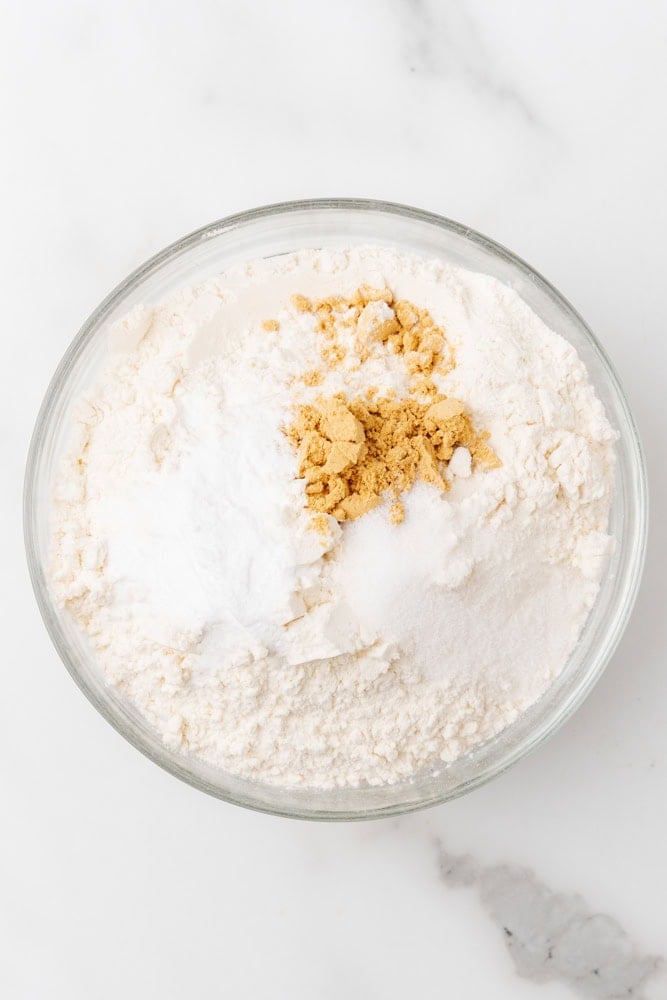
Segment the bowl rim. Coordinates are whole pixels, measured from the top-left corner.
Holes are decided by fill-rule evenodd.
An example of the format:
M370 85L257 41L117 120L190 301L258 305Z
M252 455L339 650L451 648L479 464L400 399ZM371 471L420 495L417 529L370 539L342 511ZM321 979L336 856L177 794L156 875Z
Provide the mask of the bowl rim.
M648 525L648 487L645 457L635 419L618 376L602 344L570 302L541 274L507 247L470 227L436 213L395 202L364 198L331 197L276 202L229 215L199 228L177 239L143 262L115 286L86 319L65 352L48 385L36 419L27 455L23 492L23 530L26 555L32 587L43 622L60 659L83 694L123 738L160 767L186 783L224 801L264 813L298 819L343 821L372 819L399 815L451 801L497 777L551 737L576 711L602 675L624 632L638 593L646 552ZM180 754L180 762L156 749L116 716L108 699L102 699L76 666L59 624L37 546L35 495L41 443L65 381L86 345L115 306L166 263L178 258L199 245L255 221L307 211L346 211L391 215L428 224L457 235L513 267L545 293L577 325L599 359L623 412L628 446L633 454L636 497L634 542L626 574L631 581L606 640L605 650L594 670L589 670L557 718L547 727L521 742L464 784L418 800L395 803L362 810L290 809L263 802L260 796L244 798L203 779L188 767L189 757Z

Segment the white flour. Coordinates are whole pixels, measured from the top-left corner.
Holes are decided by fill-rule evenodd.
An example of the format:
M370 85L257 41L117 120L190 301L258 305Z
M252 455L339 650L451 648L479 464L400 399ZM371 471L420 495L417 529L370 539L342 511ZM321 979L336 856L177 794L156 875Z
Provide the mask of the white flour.
M282 784L328 787L394 781L456 757L500 731L538 698L564 666L594 601L610 543L606 534L613 474L613 434L574 349L545 326L515 293L491 278L378 248L341 252L309 252L238 269L152 309L139 307L111 332L108 369L77 412L76 438L61 468L55 502L53 581L57 596L87 632L108 682L122 690L172 746L197 755L233 773ZM386 504L341 527L332 519L328 540L310 529L292 447L280 429L289 422L294 400L342 390L360 396L370 385L406 393L406 372L398 358L381 349L357 372L348 364L327 374L325 384L310 389L293 379L321 365L312 320L289 307L291 294L350 294L363 283L382 285L430 310L456 350L457 366L440 383L441 390L466 402L476 425L488 429L502 468L471 471L469 454L462 448L447 470L453 486L446 495L420 482L404 497L405 523L391 525ZM260 322L278 318L281 330L266 333Z

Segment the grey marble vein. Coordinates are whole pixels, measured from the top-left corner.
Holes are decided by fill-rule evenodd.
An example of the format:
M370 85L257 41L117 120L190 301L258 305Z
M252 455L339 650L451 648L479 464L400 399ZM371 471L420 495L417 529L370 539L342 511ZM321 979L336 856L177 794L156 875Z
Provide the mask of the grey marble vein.
M438 0L397 0L404 25L406 52L411 72L440 76L459 76L475 89L515 108L529 125L545 127L528 99L504 76L486 47L473 17L461 1L443 3Z
M580 895L559 894L540 881L531 870L508 865L483 867L470 856L450 854L438 840L437 844L441 876L448 887L474 887L478 893L483 907L502 933L518 974L537 983L556 980L566 985L577 995L596 1000L645 999L644 985L663 967L664 958L642 954L622 927L612 917L591 911Z

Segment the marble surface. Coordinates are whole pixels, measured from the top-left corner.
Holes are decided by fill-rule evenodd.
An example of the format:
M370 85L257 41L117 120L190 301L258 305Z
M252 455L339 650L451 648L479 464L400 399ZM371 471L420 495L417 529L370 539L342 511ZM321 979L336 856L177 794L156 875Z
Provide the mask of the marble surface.
M663 0L573 0L298 2L37 2L22 5L0 2L3 146L0 168L3 232L0 421L4 664L0 706L0 996L56 1000L249 997L564 1000L569 996L667 998L667 862L667 687L664 598L666 478L664 468L664 265L667 51L667 6ZM27 580L20 529L20 488L30 430L49 376L81 321L111 287L145 257L189 230L236 210L277 200L331 194L370 196L412 203L466 222L510 246L550 278L577 306L609 349L636 411L649 459L654 515L644 582L632 622L602 681L573 720L539 751L494 783L457 802L400 820L338 826L298 823L252 814L207 798L157 769L125 743L89 706L61 667L38 617Z

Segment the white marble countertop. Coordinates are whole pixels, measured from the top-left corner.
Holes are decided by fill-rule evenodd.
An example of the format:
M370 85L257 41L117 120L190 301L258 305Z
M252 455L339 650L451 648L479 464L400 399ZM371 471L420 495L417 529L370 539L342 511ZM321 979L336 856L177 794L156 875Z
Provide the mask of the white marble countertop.
M301 2L45 2L1 4L3 293L0 419L4 664L0 708L2 822L0 826L0 995L9 999L94 1000L246 997L561 1000L570 996L667 998L667 975L657 967L667 951L667 685L664 595L666 481L664 459L665 287L667 4L570 0ZM585 316L611 353L637 415L649 459L654 514L645 579L630 626L602 681L573 720L546 745L497 781L454 803L400 820L351 825L306 824L261 816L209 799L157 769L120 738L83 698L57 660L38 615L27 579L20 530L20 488L29 433L49 376L80 323L107 291L145 257L189 230L247 206L314 195L359 195L412 203L465 222L508 245L553 281Z

